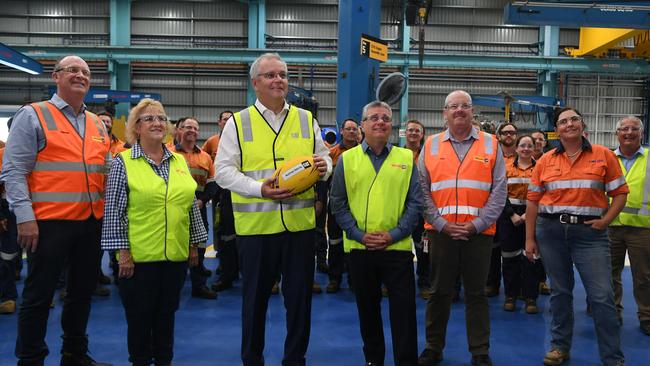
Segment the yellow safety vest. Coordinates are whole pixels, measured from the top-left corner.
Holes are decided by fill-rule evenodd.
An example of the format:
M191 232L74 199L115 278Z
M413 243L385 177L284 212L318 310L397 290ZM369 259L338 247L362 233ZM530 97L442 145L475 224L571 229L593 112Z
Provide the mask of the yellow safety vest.
M131 159L131 149L120 153L125 165L128 184L128 202L127 206L128 228L128 234L130 249L134 262L172 261L177 262L188 260L189 246L190 218L189 212L192 206L197 185L190 173L186 162L182 155L174 152L169 161L170 167L168 182L156 174L144 157L140 157L136 159Z
M315 142L312 113L291 105L279 132L274 131L254 105L234 114L241 154L241 172L247 176L261 182L271 177L276 169L292 158L298 156L312 155L315 150ZM246 197L231 191L236 235L254 235L273 234L286 231L295 232L313 229L315 225L314 196L314 188L310 189L287 200L279 201L264 198Z
M392 147L387 157L377 173L374 168L369 156L363 150L362 144L342 153L345 184L350 210L360 229L365 232L388 231L396 227L400 218L403 214L413 168L413 154L411 150L397 147ZM403 250L410 251L412 247L411 236L407 237L388 246L387 250ZM351 239L344 232L344 251L348 252L353 249L366 249L363 244Z
M649 204L650 186L650 179L647 178L650 173L650 164L648 164L648 148L644 148L643 155L637 157L629 171L626 171L623 162L619 156L619 163L626 179L630 192L627 196L626 204L622 211L611 223L612 226L629 226L650 228L650 208Z

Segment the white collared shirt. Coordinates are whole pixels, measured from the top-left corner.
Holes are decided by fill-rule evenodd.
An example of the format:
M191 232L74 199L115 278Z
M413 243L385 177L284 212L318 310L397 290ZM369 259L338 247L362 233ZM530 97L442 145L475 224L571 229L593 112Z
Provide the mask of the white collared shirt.
M230 190L244 196L262 198L261 191L262 183L244 175L241 171L241 151L240 149L233 116L226 123L222 132L216 157L215 158L215 180L220 187ZM289 109L289 105L285 102L284 106L281 112L277 114L263 105L258 99L254 104L275 132L279 131ZM332 162L329 156L329 150L325 145L322 139L321 132L316 119L314 117L313 126L315 137L315 154L323 158L327 163L327 173L320 180L326 180L332 172Z

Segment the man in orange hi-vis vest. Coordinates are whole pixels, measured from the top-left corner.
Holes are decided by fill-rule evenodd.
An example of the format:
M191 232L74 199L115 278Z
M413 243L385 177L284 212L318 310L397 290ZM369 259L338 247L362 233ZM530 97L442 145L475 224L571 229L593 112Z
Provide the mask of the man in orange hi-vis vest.
M24 106L15 114L3 162L4 167L0 179L5 182L7 200L17 220L18 242L27 252L30 267L23 291L23 301L19 309L16 350L19 365L42 365L49 352L45 340L49 308L59 276L66 261L68 273L67 294L63 307L61 319L63 334L61 365L107 365L93 361L88 355L87 325L90 309L91 295L97 283L101 256L100 241L104 204L103 196L106 166L110 161L110 136L97 116L87 111L83 100L89 89L91 73L86 62L78 56L67 56L56 62L52 76L58 90L50 100Z
M435 365L442 360L455 280L460 269L465 290L468 341L473 365L487 366L492 364L489 354L489 338L490 332L488 303L484 290L489 268L495 223L504 207L507 193L504 159L499 144L494 136L474 129L472 125L473 110L471 97L467 92L458 90L449 94L445 100L443 115L448 127L444 132L428 137L419 158L418 167L421 185L425 198L425 227L428 231L430 259L432 271L432 294L427 301L426 316L426 344L417 364L423 366Z

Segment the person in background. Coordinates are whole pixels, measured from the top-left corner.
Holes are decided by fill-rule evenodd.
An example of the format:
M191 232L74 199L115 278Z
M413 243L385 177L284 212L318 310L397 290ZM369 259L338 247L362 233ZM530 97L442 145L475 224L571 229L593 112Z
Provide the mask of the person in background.
M19 248L17 241L17 231L15 215L10 211L7 201L3 182L0 182L0 282L0 314L12 314L16 311L17 290L15 282L16 265L16 257L20 255ZM2 168L2 160L5 148L4 146L0 148L0 172ZM10 127L11 118L7 123Z
M555 130L559 138L560 146L542 156L537 162L532 175L527 195L526 224L526 256L532 262L543 256L546 271L552 286L550 302L551 318L551 350L545 354L543 361L545 365L559 365L569 359L574 325L573 308L574 264L582 280L592 311L601 362L605 365L624 365L624 358L620 345L620 325L615 308L610 247L607 235L607 227L624 207L629 190L616 157L612 151L600 145L591 144L583 135L585 125L582 115L573 107L564 107L556 112L554 120ZM610 205L607 196L612 198Z
M326 293L336 293L340 291L343 276L348 260L343 247L343 234L341 229L337 223L332 212L330 203L328 206L327 226L328 242L328 270L329 282L326 288ZM349 118L344 120L339 131L341 138L341 142L330 149L329 155L332 160L334 169L342 153L358 145L359 128L356 120ZM327 181L329 191L331 188L331 178ZM350 276L348 276L348 282L350 282Z
M209 154L212 160L214 161L216 157L217 152L220 139L220 132L209 137L204 143L202 147L202 150ZM233 113L229 110L225 110L220 113L218 119L218 123L220 131L223 131L226 123Z
M130 361L134 366L154 365L171 365L173 357L174 331L174 320L188 265L195 266L199 260L197 246L208 239L195 196L196 185L184 157L167 149L163 142L170 128L164 108L160 102L145 97L131 111L128 118L126 136L132 148L118 154L112 165L107 183L105 217L102 234L102 247L106 250L117 250L119 254L119 290L127 321L127 341Z
M425 299L430 295L430 265L428 255L428 251L429 247L428 238L423 237L424 232L424 217L421 213L418 218L418 222L412 234L412 237L415 248L416 258L416 265L417 285L420 291L420 296ZM406 147L412 151L414 160L417 163L424 142L425 128L423 124L417 120L413 119L407 121L405 134L406 138Z
M533 158L538 161L545 152L549 151L548 144L545 133L541 130L537 130L530 133L535 142L535 146L533 154Z
M411 150L392 146L389 142L392 130L392 112L388 104L375 100L363 107L362 122L367 135L363 143L343 153L339 159L333 179L331 193L331 207L337 221L344 232L344 246L350 257L350 267L357 306L364 353L367 366L383 365L385 354L384 336L381 313L382 283L387 287L388 293L394 364L400 366L415 365L417 361L417 329L415 305L415 288L411 234L418 222L422 204L422 196L419 190L418 175Z
M192 176L197 184L195 195L197 204L199 208L206 232L208 229L208 221L206 207L207 202L216 194L218 188L214 180L214 167L213 162L208 153L200 149L197 144L200 131L199 120L195 117L184 117L181 127L180 141L171 151L176 152L184 157L189 167ZM197 248L198 254L198 264L190 269L190 276L192 283L192 296L207 299L217 299L217 293L208 288L205 282L211 273L204 266L205 246L202 245Z
M124 145L124 142L119 139L112 131L113 125L113 115L106 111L100 111L97 115L104 124L111 138L111 144L110 151L114 158L118 153L127 149Z
M63 337L60 365L106 365L95 361L88 354L87 322L90 312L92 291L96 288L101 256L100 240L102 219L104 214L104 191L106 166L111 160L109 135L97 116L87 110L83 101L90 87L91 72L86 62L78 56L70 55L58 60L51 75L56 85L56 92L50 100L24 106L14 116L3 160L3 168L0 178L5 184L6 194L10 209L16 215L18 244L27 252L29 269L23 290L18 319L16 350L19 365L42 365L49 352L45 339L50 306L58 279L67 260L68 283L61 318Z
M534 314L538 312L536 300L539 293L539 284L542 270L540 261L532 262L528 261L523 253L525 245L526 196L527 190L535 163L532 157L534 146L534 141L530 135L523 135L518 137L515 144L517 157L506 165L506 170L508 193L508 199L505 207L497 222L496 236L501 244L501 255L503 259L503 276L505 299L503 307L505 311L516 311L516 299L522 295L525 300L525 311L529 314Z
M638 118L633 116L627 116L617 122L616 130L619 146L615 151L630 191L625 206L619 215L613 220L608 229L608 233L612 260L612 275L614 287L615 303L620 316L623 309L622 298L623 291L621 277L621 273L625 265L626 251L629 258L632 277L633 293L637 306L637 314L641 331L645 334L650 336L650 208L649 203L650 165L648 161L648 148L640 145L644 130L643 122Z
M242 278L242 331L241 358L245 366L264 364L263 354L266 316L271 290L279 271L282 276L282 290L286 309L287 327L283 361L283 365L304 365L311 327L311 305L314 270L314 238L315 218L313 189L294 195L288 189L275 188L273 172L292 157L314 155L314 164L322 180L326 180L331 172L331 161L329 151L323 142L318 124L309 111L287 104L286 99L288 91L288 67L277 53L265 53L251 64L250 79L257 98L255 104L235 114L226 124L222 134L215 163L217 184L231 192Z
M488 366L493 364L489 355L489 340L490 330L488 301L484 291L490 265L490 254L496 228L495 224L506 202L506 181L504 159L500 146L493 135L477 131L472 124L473 109L471 96L466 91L456 90L447 95L442 113L448 127L444 132L428 137L419 159L420 185L425 198L425 220L431 245L429 252L432 271L432 294L427 301L426 314L426 345L418 360L418 366L432 366L442 361L454 287L458 272L462 275L465 296L468 346L472 356L471 364L475 366Z

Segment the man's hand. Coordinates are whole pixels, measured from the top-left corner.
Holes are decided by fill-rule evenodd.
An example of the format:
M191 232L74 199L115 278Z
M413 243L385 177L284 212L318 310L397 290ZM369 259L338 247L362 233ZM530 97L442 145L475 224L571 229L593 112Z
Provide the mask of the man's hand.
M119 265L118 278L131 278L134 273L134 262L129 250L121 249L119 252Z
M262 197L267 198L274 200L284 200L293 197L293 193L287 189L283 189L275 188L275 184L276 178L272 177L264 181L262 185L261 191Z
M19 245L26 250L30 250L33 254L37 249L39 233L39 229L36 221L32 220L17 224L17 233L18 231L17 240Z
M584 221L584 224L589 225L594 229L602 231L606 230L610 223L606 220L606 219L602 218L600 219L596 219Z
M319 172L319 177L323 177L327 172L327 162L321 157L315 154L313 156L315 165Z
M466 224L459 224L455 223L447 222L441 231L446 234L455 240L459 240L468 241L470 236L472 235L472 230L475 232L474 226L470 223L468 223L471 227L471 229L466 226Z
M374 232L370 233L363 234L362 242L368 250L384 250L388 245L392 244L393 240L391 236L388 232Z
M194 246L190 246L189 252L188 263L188 264L190 268L194 267L198 265L198 248Z

